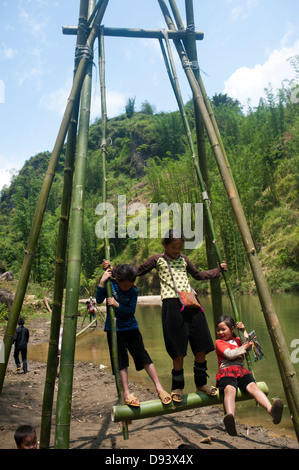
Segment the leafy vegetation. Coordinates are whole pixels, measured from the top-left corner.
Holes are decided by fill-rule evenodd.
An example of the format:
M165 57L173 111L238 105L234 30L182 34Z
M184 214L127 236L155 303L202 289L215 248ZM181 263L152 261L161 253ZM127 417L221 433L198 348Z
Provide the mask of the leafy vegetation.
M239 103L226 95L215 95L211 101L240 198L269 287L273 289L290 290L298 289L299 247L298 209L299 165L298 145L299 137L299 118L298 105L291 101L291 84L284 83L280 90L275 91L269 86L257 108L248 108L245 113ZM154 106L147 102L143 103L139 112L135 111L135 98L129 98L124 114L109 120L107 132L110 144L108 150L108 189L109 201L118 212L118 195L126 195L126 209L136 201L149 207L149 203L201 202L199 187L179 112L156 114ZM50 156L47 151L28 159L9 187L2 190L0 202L1 231L0 261L17 276L20 271L36 204ZM253 290L252 278L243 246L212 152L207 144L212 209L217 235L224 256L228 263L231 281L234 286L244 291ZM103 256L103 241L96 236L95 228L99 218L95 211L97 206L101 202L102 170L100 145L102 132L100 119L91 126L88 152L84 228L82 250L83 269L94 287L100 274L100 261ZM62 153L47 206L31 277L34 282L47 287L51 287L54 276L57 234L61 200L64 162ZM155 252L161 252L161 239L138 237L134 239L117 237L119 228L116 222L116 237L111 240L111 255L114 263L122 262L139 263ZM141 294L159 292L155 275L149 275L146 283L138 281ZM202 269L206 268L205 248L187 252L191 260ZM195 142L195 127L193 111L193 105L190 101L185 107ZM134 218L131 214L126 220L134 223ZM82 275L82 289L86 279Z

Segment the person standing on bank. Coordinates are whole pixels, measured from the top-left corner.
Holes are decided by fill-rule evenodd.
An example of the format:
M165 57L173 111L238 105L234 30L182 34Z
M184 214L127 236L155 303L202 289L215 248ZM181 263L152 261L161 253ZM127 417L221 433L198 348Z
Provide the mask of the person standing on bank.
M21 354L22 361L23 367L23 371L25 375L28 371L27 366L27 346L29 339L29 330L24 325L24 319L20 318L18 321L18 327L16 330L13 341L15 347L14 354L14 358L18 374L21 370L21 366L19 356L20 352Z
M206 280L220 277L221 268L227 270L227 266L224 261L220 267L206 271L199 271L181 251L183 246L183 238L174 230L170 230L162 241L165 253L153 255L140 265L136 267L136 276L143 276L155 268L158 273L160 283L162 303L162 323L165 345L167 351L173 362L172 377L172 389L171 396L174 402L182 402L183 398L184 378L183 362L187 352L188 341L194 355L194 380L197 391L202 391L210 396L214 396L218 393L216 387L207 384L207 368L206 355L215 349L204 312L200 305L196 308L182 307L177 291L186 291L190 293L192 289L189 283L188 274L197 280ZM103 267L107 267L109 263L104 260Z

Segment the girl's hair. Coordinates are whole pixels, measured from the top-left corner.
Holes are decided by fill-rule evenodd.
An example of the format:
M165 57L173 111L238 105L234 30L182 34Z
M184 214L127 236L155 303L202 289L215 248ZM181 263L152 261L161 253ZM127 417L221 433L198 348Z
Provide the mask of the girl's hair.
M15 432L14 437L17 446L21 445L22 442L24 438L28 436L32 436L36 435L36 432L34 428L30 425L20 425Z
M163 239L163 243L166 245L168 245L174 241L180 239L178 240L184 241L184 240L180 232L176 230L172 229L165 234L165 235Z
M126 264L120 264L113 268L113 277L117 279L118 281L122 281L127 280L131 282L135 282L136 276L136 270L133 266Z
M235 328L236 324L234 320L231 316L225 315L223 315L219 317L217 322L216 325L217 328L218 324L224 322L228 327L231 331ZM235 336L234 332L233 335Z

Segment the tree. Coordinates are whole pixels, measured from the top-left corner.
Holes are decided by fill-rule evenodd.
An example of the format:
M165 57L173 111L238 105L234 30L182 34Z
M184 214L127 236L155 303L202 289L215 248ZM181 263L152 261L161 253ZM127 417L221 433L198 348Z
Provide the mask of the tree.
M140 112L144 114L146 114L153 115L155 111L155 106L151 105L148 101L142 102Z
M132 98L129 98L127 101L125 108L126 114L129 119L134 115L135 109L135 103L136 97Z

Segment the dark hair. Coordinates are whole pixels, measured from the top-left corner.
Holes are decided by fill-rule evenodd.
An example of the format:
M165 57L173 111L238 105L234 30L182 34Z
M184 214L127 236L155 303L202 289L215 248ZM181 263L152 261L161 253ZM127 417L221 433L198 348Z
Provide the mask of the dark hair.
M195 444L188 444L182 443L184 444L180 444L176 449L200 449L200 447L199 447Z
M120 264L113 268L113 275L118 281L122 281L127 280L131 282L135 282L136 276L136 270L133 266L126 264Z
M165 235L163 239L163 243L166 245L168 245L173 242L173 241L178 240L184 241L183 237L179 231L172 229L165 234Z
M18 323L18 325L24 325L25 322L23 318L19 318Z
M17 446L20 446L24 438L28 436L32 436L36 435L36 432L33 426L29 425L20 425L15 432L14 437L15 441Z
M236 325L236 324L233 318L232 317L227 315L224 315L219 317L217 323L216 321L216 326L217 328L218 324L224 322L228 327L231 330L231 332Z

